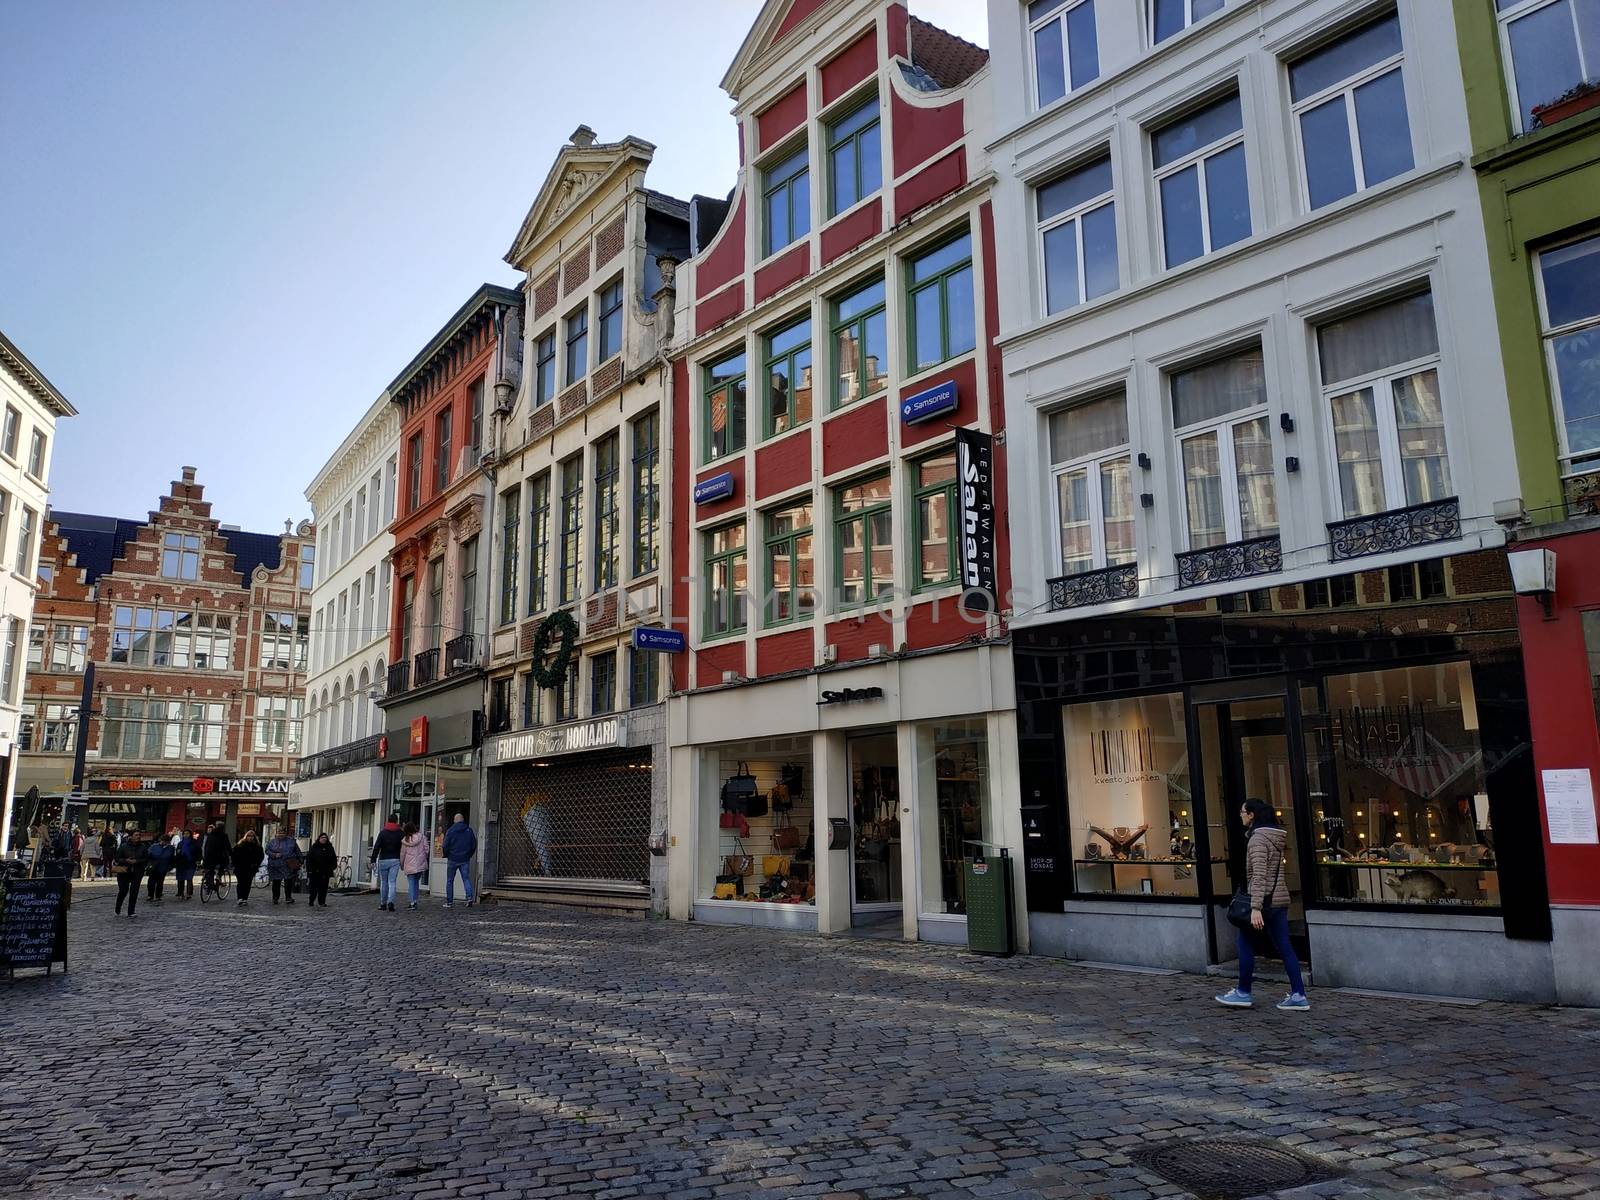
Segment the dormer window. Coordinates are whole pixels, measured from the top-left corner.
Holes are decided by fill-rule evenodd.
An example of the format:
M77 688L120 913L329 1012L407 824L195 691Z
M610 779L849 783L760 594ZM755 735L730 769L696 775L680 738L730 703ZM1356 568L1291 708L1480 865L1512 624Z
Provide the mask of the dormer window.
M763 171L764 255L770 256L808 233L810 213L808 148L802 142Z
M161 573L164 578L192 581L198 579L199 559L201 540L198 535L171 532L164 534Z

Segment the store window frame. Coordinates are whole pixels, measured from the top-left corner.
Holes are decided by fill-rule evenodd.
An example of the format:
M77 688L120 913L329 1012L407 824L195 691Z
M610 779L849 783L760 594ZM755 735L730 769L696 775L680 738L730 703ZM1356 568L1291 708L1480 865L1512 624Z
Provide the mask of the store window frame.
M892 596L894 591L892 514L893 497L890 473L881 471L842 483L832 489L834 611L841 612L867 607L883 596ZM849 526L859 523L862 569L860 580L861 597L852 601L845 598L844 560ZM886 549L891 556L888 589L875 592L871 590L873 557L877 549ZM855 508L846 508L846 493L882 484L883 495ZM891 529L881 548L871 536L873 518L886 514L890 516Z
M1596 302L1593 312L1552 325L1546 278L1546 256L1592 242L1597 274L1600 274L1600 230L1590 229L1580 236L1542 247L1535 253L1534 279L1541 333L1541 341L1555 422L1561 474L1565 477L1587 474L1600 470L1600 407L1590 419L1596 430L1594 447L1575 451L1570 434L1557 353L1558 341L1577 335L1586 335L1594 342L1594 355L1588 360L1600 368L1600 301Z
M748 363L746 347L740 343L720 356L707 362L702 369L703 399L701 416L704 433L702 444L702 461L707 464L722 461L742 453L746 446L748 430ZM715 413L719 394L723 407L721 432L715 426ZM720 445L718 441L719 432L723 437Z
M764 606L763 628L776 628L807 621L815 615L817 604L815 584L800 583L802 561L809 563L814 582L815 560L814 503L809 494L788 503L765 510L760 514L763 532L763 582L767 602ZM786 588L777 583L777 562L784 557L789 564L790 579ZM775 522L786 517L790 520L788 530L775 531ZM788 615L779 616L780 601L786 601ZM804 524L800 524L797 515L804 510Z
M976 351L977 305L975 262L971 229L965 226L932 244L904 257L904 284L906 339L906 372L911 376L934 370L953 360ZM926 361L919 360L919 335L918 302L926 294L936 295L939 327L937 357ZM964 256L930 269L926 276L918 277L919 269L934 263L946 252L962 248L964 243ZM963 303L968 306L965 315L958 311Z
M1138 562L1137 510L1133 507L1132 454L1126 390L1118 387L1115 391L1095 393L1044 415L1056 533L1054 549L1062 576L1070 576ZM1115 400L1121 402L1121 439L1082 453L1056 459L1056 421L1069 419L1074 412ZM1072 478L1081 474L1084 480L1085 519L1072 526L1088 524L1090 553L1085 565L1069 567L1066 533L1068 527L1064 489ZM1120 465L1128 511L1126 519L1130 529L1130 544L1126 552L1113 555L1107 533L1111 520L1106 503L1108 471Z
M763 371L762 435L764 440L804 427L810 423L814 409L814 355L810 313L809 309L800 316L762 335ZM780 378L784 381L786 389L782 412L775 405L775 381ZM797 397L800 391L797 382L803 371L806 380L804 416L800 415ZM791 342L784 341L803 332L803 340Z
M706 595L702 618L702 643L744 636L748 628L748 533L746 521L742 518L703 531L701 537L703 549ZM741 589L737 580L742 565L747 583ZM716 582L720 577L726 580L725 586L719 589ZM736 532L737 543L727 539Z
M876 276L853 285L829 298L830 408L836 410L883 393L888 388L887 283L884 277ZM868 382L865 372L874 332L883 352L875 357L880 371ZM855 347L857 369L847 377L843 369L845 344ZM849 316L843 315L848 306Z
M770 258L810 235L809 143L803 138L786 143L768 156L758 169L762 192L761 217L762 259ZM783 217L781 229L775 219L780 205Z

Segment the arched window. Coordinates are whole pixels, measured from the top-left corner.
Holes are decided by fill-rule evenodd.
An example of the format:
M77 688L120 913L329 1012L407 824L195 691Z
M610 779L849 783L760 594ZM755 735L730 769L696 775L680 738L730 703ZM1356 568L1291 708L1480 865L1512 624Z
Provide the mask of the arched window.
M347 743L353 740L353 719L356 700L354 693L354 676L347 676L345 683L345 702L341 712L341 743Z
M363 667L359 680L359 688L356 712L356 725L355 736L358 740L367 736L369 726L370 704L369 694L371 682L368 668Z
M322 691L318 713L319 743L321 749L328 749L332 748L330 715L331 707L328 689L324 687Z
M343 740L340 735L339 715L342 708L342 689L340 683L335 683L332 694L332 706L330 712L330 746L341 745Z
M380 657L377 661L374 673L374 692L381 696L386 689L387 676L384 660ZM371 707L371 723L374 733L381 733L386 729L382 713L375 700L370 701Z

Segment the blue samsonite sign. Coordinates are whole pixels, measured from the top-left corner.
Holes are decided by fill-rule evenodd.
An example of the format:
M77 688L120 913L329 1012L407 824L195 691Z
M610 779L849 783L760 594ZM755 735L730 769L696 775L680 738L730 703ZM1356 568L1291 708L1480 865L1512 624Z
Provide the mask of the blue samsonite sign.
M914 424L954 410L958 404L957 384L953 379L903 399L900 406L903 423Z
M693 489L693 498L696 505L703 504L731 497L734 493L735 486L732 472L723 472L704 479L696 483Z
M632 644L635 649L659 651L673 653L683 652L686 648L686 636L683 632L665 628L636 626L632 633Z

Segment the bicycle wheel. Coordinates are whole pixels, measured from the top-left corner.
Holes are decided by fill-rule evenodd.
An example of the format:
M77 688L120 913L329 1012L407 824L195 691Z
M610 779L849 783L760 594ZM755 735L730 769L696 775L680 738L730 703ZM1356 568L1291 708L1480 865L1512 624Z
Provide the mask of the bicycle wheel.
M231 889L231 876L227 871L217 873L215 892L215 898L220 901L227 900Z

